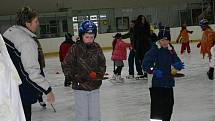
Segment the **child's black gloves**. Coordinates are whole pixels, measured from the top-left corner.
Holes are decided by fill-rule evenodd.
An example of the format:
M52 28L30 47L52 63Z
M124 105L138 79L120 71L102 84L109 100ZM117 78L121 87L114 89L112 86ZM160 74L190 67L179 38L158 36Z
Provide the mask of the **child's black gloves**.
M207 73L209 79L212 80L214 79L214 68L210 67L208 72Z

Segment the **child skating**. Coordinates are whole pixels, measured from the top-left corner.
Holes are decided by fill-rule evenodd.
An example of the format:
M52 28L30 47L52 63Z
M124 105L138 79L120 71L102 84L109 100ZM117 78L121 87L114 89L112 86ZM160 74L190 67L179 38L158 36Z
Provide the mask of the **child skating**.
M117 33L114 37L113 44L112 42L113 48L112 56L111 58L114 62L114 66L118 67L115 70L114 68L114 72L113 70L114 74L112 78L112 80L114 80L116 82L123 82L124 80L125 79L121 77L121 73L122 69L124 66L123 60L126 60L127 58L127 51L126 49L132 46L130 44L125 42L122 40L122 36L121 33Z
M65 75L70 77L72 81L72 88L74 89L75 111L75 121L101 121L100 104L100 93L99 89L102 83L103 77L105 73L106 69L106 62L105 57L101 48L99 44L95 42L94 41L96 37L97 33L97 26L91 21L87 20L87 21L82 22L79 29L79 34L80 40L75 43L64 60L63 65L63 66L65 70Z
M203 56L203 59L207 53L209 61L209 69L207 73L209 79L212 80L214 79L214 73L215 57L215 50L214 46L215 42L215 34L213 30L208 24L208 23L207 19L202 19L200 22L200 26L203 32L202 39L197 45L198 49L199 47L201 48L200 52Z
M190 43L189 36L189 34L191 34L194 32L192 31L187 30L186 24L184 24L181 26L181 30L176 40L176 43L179 43L180 41L181 45L181 49L180 54L181 52L181 58L183 62L184 60L184 53L186 49L189 56L190 56L191 51L189 43Z
M143 61L143 69L148 72L148 73L153 75L150 88L149 87L150 92L151 102L151 110L150 117L151 121L156 120L166 121L170 121L173 110L174 100L173 87L175 86L175 82L174 78L171 74L171 67L173 67L177 70L180 70L184 68L183 64L175 52L174 48L170 45L170 32L169 27L165 27L159 32L158 36L158 40L159 39L146 54Z

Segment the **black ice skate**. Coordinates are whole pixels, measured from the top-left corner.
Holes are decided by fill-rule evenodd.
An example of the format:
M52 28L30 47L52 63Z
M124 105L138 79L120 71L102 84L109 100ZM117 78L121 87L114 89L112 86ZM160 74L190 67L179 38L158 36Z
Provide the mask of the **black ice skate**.
M147 80L148 78L147 79L147 74L143 74L145 75L138 75L134 78L137 80Z
M44 108L46 108L46 103L44 102L38 102L40 103L40 107L41 106Z

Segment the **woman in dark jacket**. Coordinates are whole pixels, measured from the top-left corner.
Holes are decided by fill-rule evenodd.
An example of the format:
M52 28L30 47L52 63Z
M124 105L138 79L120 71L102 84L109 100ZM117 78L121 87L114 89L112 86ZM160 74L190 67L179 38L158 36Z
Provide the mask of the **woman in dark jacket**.
M150 42L149 36L150 38L150 25L147 21L145 16L141 15L139 15L136 21L134 28L134 48L136 52L136 56L135 59L137 59L140 64L137 65L141 65L144 58L145 53L150 49L150 44L149 40ZM136 78L139 78L137 79L142 78L147 78L147 74L145 72L143 76L143 72L141 72L137 74L140 76Z

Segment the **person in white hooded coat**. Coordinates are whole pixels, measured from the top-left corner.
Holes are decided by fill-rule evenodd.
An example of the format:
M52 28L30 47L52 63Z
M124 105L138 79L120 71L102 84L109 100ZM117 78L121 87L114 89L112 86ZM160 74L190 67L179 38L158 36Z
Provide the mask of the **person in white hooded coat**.
M9 55L3 39L1 35L0 36L0 121L26 121L22 105L19 90L19 85L22 83L17 71Z

